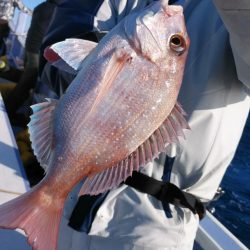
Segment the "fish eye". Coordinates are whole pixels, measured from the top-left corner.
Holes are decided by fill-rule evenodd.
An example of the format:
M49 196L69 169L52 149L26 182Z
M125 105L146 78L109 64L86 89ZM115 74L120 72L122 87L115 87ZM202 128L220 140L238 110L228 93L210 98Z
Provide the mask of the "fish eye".
M178 55L180 55L184 52L186 48L186 44L184 38L179 34L175 34L171 36L170 41L170 48L174 51L178 53Z

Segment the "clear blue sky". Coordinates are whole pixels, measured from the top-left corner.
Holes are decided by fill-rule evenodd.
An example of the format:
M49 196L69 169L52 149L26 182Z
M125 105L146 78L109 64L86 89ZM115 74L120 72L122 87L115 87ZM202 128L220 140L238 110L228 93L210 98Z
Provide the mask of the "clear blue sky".
M32 9L40 3L46 1L44 0L22 0L23 3L28 7Z
M32 9L42 2L46 1L44 0L22 0L22 1L28 8ZM29 24L30 26L31 17L30 15L27 21L26 19L26 28L28 31ZM14 18L14 24L17 20L15 19L17 19L17 15L15 15ZM17 9L15 14L19 12L18 11Z

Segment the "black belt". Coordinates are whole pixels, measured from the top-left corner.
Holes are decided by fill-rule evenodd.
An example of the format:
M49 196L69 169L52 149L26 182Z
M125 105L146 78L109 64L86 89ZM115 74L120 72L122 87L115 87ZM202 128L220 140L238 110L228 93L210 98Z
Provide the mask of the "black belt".
M145 175L139 172L134 171L132 176L127 178L124 183L142 192L153 196L160 201L169 203L179 207L188 208L195 214L198 214L200 221L205 215L205 208L202 202L194 196L190 194L180 190L177 186L169 182L165 182L157 180L151 177ZM80 197L73 211L69 221L69 225L74 229L79 231L83 222L92 209L92 217L93 219L101 203L93 210L92 207L95 202L101 195L95 196L84 195Z
M142 192L153 196L159 200L165 202L181 207L185 208L189 208L194 214L198 214L200 221L205 215L205 208L202 202L194 196L186 192L182 191L175 185L169 182L165 182L157 180L151 177L145 175L139 172L133 172L133 175L126 180L125 183L126 184Z

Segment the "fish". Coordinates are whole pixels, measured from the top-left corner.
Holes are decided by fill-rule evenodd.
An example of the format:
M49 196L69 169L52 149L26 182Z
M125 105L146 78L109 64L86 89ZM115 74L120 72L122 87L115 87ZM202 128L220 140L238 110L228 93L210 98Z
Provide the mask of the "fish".
M82 187L78 195L90 194L95 195L116 187L135 171L139 171L149 162L156 158L161 152L165 152L167 145L178 142L178 137L184 137L184 130L190 128L184 116L185 112L177 101L178 94L181 86L190 41L186 29L182 6L169 6L167 0L161 0L153 3L142 10L130 14L115 26L98 44L88 41L73 38L51 45L45 50L44 55L52 64L61 69L76 74L74 79L64 94L59 100L47 99L43 102L31 106L33 113L28 125L32 147L37 158L46 173L42 181L24 194L0 206L0 228L9 229L21 228L27 236L28 243L36 250L56 250L59 227L66 198L74 187L83 180Z

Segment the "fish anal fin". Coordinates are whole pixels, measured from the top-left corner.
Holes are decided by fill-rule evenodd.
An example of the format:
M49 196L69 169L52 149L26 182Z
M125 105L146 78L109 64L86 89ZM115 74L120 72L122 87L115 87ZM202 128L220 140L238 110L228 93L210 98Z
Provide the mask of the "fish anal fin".
M28 125L31 143L31 146L38 160L41 165L46 171L48 167L53 144L53 128L54 110L56 106L58 101L51 99L47 99L47 102L40 103L31 106L33 113L30 118L32 118Z

